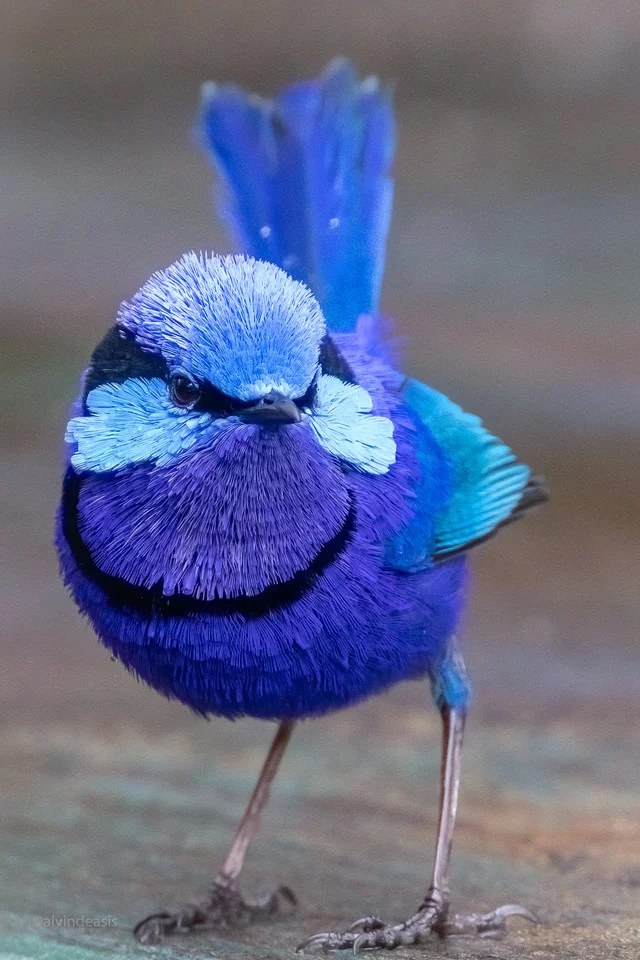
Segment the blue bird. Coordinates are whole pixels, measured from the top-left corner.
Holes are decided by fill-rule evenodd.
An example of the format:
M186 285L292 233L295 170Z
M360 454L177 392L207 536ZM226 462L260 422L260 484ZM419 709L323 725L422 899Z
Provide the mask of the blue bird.
M335 61L317 80L293 84L272 101L246 95L235 86L205 85L196 128L223 188L223 213L244 255L216 256L190 253L150 278L120 309L115 323L93 353L66 431L68 455L55 536L64 580L103 644L133 673L169 698L176 698L200 714L277 720L279 728L237 835L207 900L198 906L154 914L135 928L139 941L153 942L172 932L231 925L275 914L296 901L286 886L262 899L248 899L237 886L243 860L295 722L352 705L404 679L427 677L444 726L441 807L433 875L420 907L405 923L388 925L376 917L363 918L344 933L319 933L300 946L330 949L392 948L450 934L500 932L511 914L536 919L523 907L508 904L485 915L461 916L449 912L449 873L469 684L455 635L466 589L466 553L545 498L544 484L474 417L437 391L398 372L377 313L392 198L393 116L390 95L373 77L361 82L347 61Z

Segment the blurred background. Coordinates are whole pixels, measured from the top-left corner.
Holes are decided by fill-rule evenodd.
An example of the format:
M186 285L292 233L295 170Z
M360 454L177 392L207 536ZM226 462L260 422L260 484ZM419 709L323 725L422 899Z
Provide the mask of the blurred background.
M1 583L0 768L5 830L1 847L8 881L0 902L3 953L42 958L52 938L68 957L140 954L127 930L146 910L198 897L210 880L256 773L271 730L255 722L205 724L135 683L100 648L59 584L50 531L59 489L65 415L92 347L112 323L119 302L187 249L231 249L212 211L210 170L189 139L200 82L233 80L265 94L300 76L314 75L338 52L395 83L398 126L396 201L382 306L410 339L405 368L470 408L548 478L553 500L545 511L507 530L474 558L476 589L463 632L476 692L457 845L456 892L464 907L492 907L500 900L523 899L557 924L550 929L517 932L490 956L636 957L640 905L639 574L638 442L640 438L640 11L636 0L380 0L319 3L143 0L107 4L92 0L3 0L0 46L1 170L0 375L4 390L0 468ZM373 910L404 917L422 895L436 814L439 723L421 686L411 684L354 711L304 726L293 747L252 860L253 882L297 880L304 909L289 928L244 931L228 955L283 956L301 935ZM50 912L115 916L118 923L107 931L35 928L32 917ZM450 946L450 956L486 956L483 946Z

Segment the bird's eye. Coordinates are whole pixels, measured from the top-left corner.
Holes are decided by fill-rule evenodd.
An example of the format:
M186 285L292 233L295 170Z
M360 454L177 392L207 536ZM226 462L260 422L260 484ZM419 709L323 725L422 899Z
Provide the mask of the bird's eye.
M182 375L176 375L171 378L169 386L170 396L173 403L177 406L185 408L195 405L201 396L201 390L197 383L196 383L186 376Z

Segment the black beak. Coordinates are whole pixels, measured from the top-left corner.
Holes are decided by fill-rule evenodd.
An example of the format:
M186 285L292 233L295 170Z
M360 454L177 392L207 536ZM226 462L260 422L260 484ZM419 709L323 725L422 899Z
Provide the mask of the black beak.
M244 422L268 425L275 425L299 422L301 418L300 410L294 401L276 392L272 391L255 403L241 410L238 415Z

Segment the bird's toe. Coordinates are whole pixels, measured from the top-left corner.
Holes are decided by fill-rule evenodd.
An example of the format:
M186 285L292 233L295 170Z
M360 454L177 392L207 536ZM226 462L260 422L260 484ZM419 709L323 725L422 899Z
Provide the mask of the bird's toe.
M350 925L345 932L326 932L316 934L308 938L297 947L297 951L309 951L320 949L325 952L349 949L356 955L363 950L393 950L402 946L410 946L426 942L433 934L443 938L450 936L464 936L497 937L506 932L506 921L512 917L521 917L533 923L541 922L531 910L516 904L506 904L486 914L464 914L449 915L445 902L428 900L416 913L403 923L395 924L386 924L375 915L362 917Z
M505 933L507 929L506 921L512 917L521 917L534 924L538 924L543 921L532 911L518 904L505 904L485 914L457 914L446 917L441 926L437 931L442 937L459 936L499 937Z
M252 899L244 897L235 885L216 882L207 901L197 906L189 905L174 913L160 912L145 918L134 929L134 935L139 942L145 944L156 944L171 935L210 929L243 927L253 922L276 917L289 912L297 906L297 898L288 886L280 886L274 891L261 897Z

